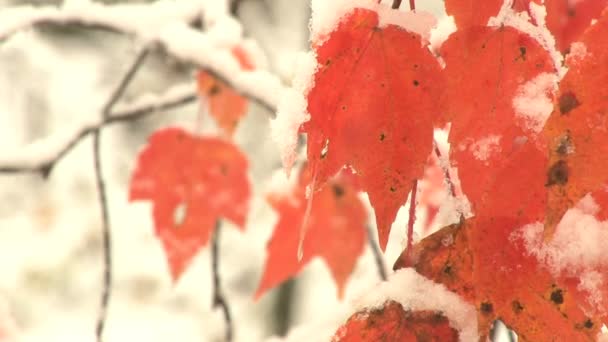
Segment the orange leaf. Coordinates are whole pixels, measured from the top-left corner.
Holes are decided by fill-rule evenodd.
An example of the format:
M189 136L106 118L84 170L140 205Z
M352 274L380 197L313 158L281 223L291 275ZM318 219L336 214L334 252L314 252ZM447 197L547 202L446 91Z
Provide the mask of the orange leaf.
M347 279L354 269L357 260L364 250L367 235L366 224L368 216L353 184L353 177L343 172L337 177L329 181L328 185L314 195L303 243L303 258L298 262L297 253L299 240L308 201L306 197L306 187L310 180L309 171L303 171L297 185L286 194L270 194L269 201L280 217L272 237L267 247L268 255L263 276L256 294L257 299L268 290L298 273L314 257L320 257L326 262L337 285L338 297L342 297Z
M608 175L605 171L605 166L608 162L608 134L607 127L608 93L608 41L608 12L582 36L583 54L567 60L569 70L561 81L554 109L545 127L544 133L550 148L550 159L546 177L549 195L546 223L546 235L551 236L556 226L568 208L573 207L585 194L599 189L608 179Z
M416 247L412 259L408 260L405 251L399 259L394 268L399 268L410 265L423 275L443 284L477 307L480 335L487 335L494 320L499 318L517 333L521 341L548 341L552 340L579 341L592 340L598 332L599 326L597 318L586 316L570 291L551 277L549 273L541 267L535 257L528 255L520 241L511 240L512 227L519 227L519 223L512 219L494 218L476 218L467 220L460 224L447 227L423 239Z
M156 234L163 244L173 281L177 281L199 249L207 244L218 220L222 217L232 221L243 229L248 209L250 193L250 186L247 175L248 163L246 157L236 146L216 138L196 137L178 128L170 128L157 131L149 139L149 143L139 156L136 169L131 180L129 201L148 200L153 202L153 216Z
M332 32L324 43L314 47L319 67L314 77L314 85L308 95L308 111L312 117L303 126L303 132L308 134L308 160L317 174L315 189L320 188L345 165L352 167L360 179L362 187L368 194L375 211L381 248L386 248L390 228L398 210L406 201L414 180L422 176L425 162L432 149L433 121L440 109L436 100L443 87L443 78L438 62L423 43L420 36L394 25L379 26L378 16L376 12L364 9L356 9L342 19L336 30Z
M208 102L210 113L215 119L220 128L224 131L227 136L232 136L240 119L244 116L247 111L248 100L242 96L235 90L205 71L200 71L197 75L197 83L199 96L206 98ZM244 49L239 46L235 46L232 50L233 55L237 58L243 70L249 71L254 69L254 65Z
M382 308L356 313L337 331L331 342L350 342L383 341L405 342L410 341L434 341L441 342L458 341L458 332L450 326L448 319L439 312L427 311L407 311L397 302L391 301L384 304Z

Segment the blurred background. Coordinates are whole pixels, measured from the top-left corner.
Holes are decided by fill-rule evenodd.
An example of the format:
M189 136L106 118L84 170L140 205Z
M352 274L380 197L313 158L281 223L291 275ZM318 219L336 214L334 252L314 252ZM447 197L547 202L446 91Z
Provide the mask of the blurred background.
M91 138L85 138L56 165L47 181L37 174L0 174L0 341L93 341L102 281L101 219L94 178ZM203 249L178 283L172 285L162 249L153 232L150 204L127 202L128 185L138 152L154 130L171 125L194 129L201 103L196 102L170 111L157 113L135 121L107 126L102 133L103 172L107 182L113 239L114 281L105 334L107 341L222 341L224 334L224 323L221 311L212 309L210 248ZM270 292L257 302L252 301L265 263L265 247L277 218L264 199L273 174L282 172L278 150L269 137L269 113L252 103L249 112L236 131L236 142L249 156L255 195L246 230L243 234L228 223L222 231L220 246L220 269L224 291L232 311L236 341L261 341L285 335L290 329L289 341L321 341L342 321L346 304L380 281L369 247L347 284L345 300L336 300L336 287L323 261L315 260L295 279ZM45 25L15 35L0 43L0 156L88 117L94 118L142 44L125 36L100 30ZM308 50L309 0L240 0L235 6L235 15L242 22L246 36L256 39L266 56L269 69L278 74L287 85L291 82L296 53ZM123 98L124 102L132 101L145 94L160 94L173 85L193 83L195 70L158 51L151 54ZM400 212L385 258L387 270L403 249L406 215ZM0 0L0 12L11 6L35 5L60 5L61 1L30 0ZM443 16L443 2L439 0L417 1L417 8ZM149 1L103 0L108 4L121 2L144 3ZM203 128L212 133L215 127Z

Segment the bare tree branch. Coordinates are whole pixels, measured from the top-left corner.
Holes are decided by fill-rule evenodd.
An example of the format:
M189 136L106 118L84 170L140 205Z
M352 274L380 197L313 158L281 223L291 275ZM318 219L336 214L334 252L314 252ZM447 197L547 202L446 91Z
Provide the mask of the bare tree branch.
M221 290L221 284L219 272L219 242L221 226L221 222L219 220L216 224L216 228L213 234L211 250L213 286L213 307L222 309L226 326L225 329L225 342L231 342L233 339L233 325L229 306Z
M185 105L194 102L197 98L193 84L174 86L161 96L151 96L143 97L132 104L119 106L109 117L103 118L88 119L66 128L49 136L42 138L19 149L8 155L0 155L0 173L42 172L43 176L48 176L54 165L84 138L94 131L109 124L132 121L151 114Z
M112 279L112 260L111 235L109 219L109 212L106 194L106 188L102 170L102 163L100 151L101 141L101 133L102 125L93 130L93 153L96 184L101 208L102 218L103 263L103 282L102 293L96 327L96 337L98 342L103 341L103 334L109 301L111 293ZM136 73L141 67L149 52L148 47L144 47L138 55L135 60L112 93L102 110L102 120L106 120L110 118L112 109L124 93L127 87L133 79Z

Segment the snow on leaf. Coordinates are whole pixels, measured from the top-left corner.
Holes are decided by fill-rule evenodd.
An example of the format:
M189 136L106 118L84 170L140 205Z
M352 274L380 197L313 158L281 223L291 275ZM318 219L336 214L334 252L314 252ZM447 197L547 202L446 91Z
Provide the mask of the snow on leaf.
M557 47L560 51L567 52L571 43L579 39L585 30L591 26L592 20L597 19L601 16L602 11L608 4L608 0L579 0L575 1L553 0L545 0L545 6L547 9L547 26L556 38Z
M445 0L445 7L448 15L454 16L458 29L462 29L473 26L486 26L490 18L496 16L499 12L505 0ZM516 12L528 12L529 8L528 7L531 0L510 0L511 8Z
M566 211L588 193L600 189L608 179L608 173L604 172L608 161L608 131L606 127L608 123L606 115L608 111L608 89L606 85L608 81L608 42L608 12L604 12L604 16L582 36L581 40L586 48L586 53L580 58L567 59L569 70L560 83L553 112L549 118L543 132L550 149L549 165L546 171L545 179L549 192L546 226L546 235L551 236L556 226Z
M179 128L167 128L155 132L149 139L149 143L139 155L137 165L131 180L129 197L129 201L151 201L153 205L153 217L156 234L161 241L165 251L173 281L177 281L199 249L207 244L219 220L225 217L244 229L250 195L250 184L247 176L248 162L246 157L236 146L222 140L215 138L193 136Z
M268 200L279 215L279 220L276 225L273 235L267 246L268 255L264 272L255 297L258 298L270 289L298 273L313 257L321 257L328 266L337 286L338 297L342 298L346 282L353 270L357 260L364 250L367 233L366 227L368 216L364 206L358 196L353 175L345 171L328 182L327 186L314 195L314 200L310 208L306 233L302 242L304 252L302 260L298 261L297 253L300 235L308 203L306 196L306 189L311 179L310 170L305 169L301 173L297 184L287 193L270 194Z
M388 280L380 283L355 302L354 311L363 314L379 310L380 316L387 303L397 302L406 312L432 312L440 314L449 320L449 326L457 330L460 341L478 341L477 322L474 307L468 304L454 292L448 290L445 286L438 284L408 268L398 270L389 276ZM391 341L394 339L386 339Z
M553 109L553 94L557 87L557 76L552 73L540 73L539 75L523 84L517 89L517 94L513 99L513 107L518 117L517 124L522 125L523 130L530 130L539 134Z
M554 277L558 277L570 286L570 291L590 315L599 315L607 317L606 305L608 301L608 292L606 285L608 270L608 258L605 252L605 242L608 238L608 221L598 219L601 209L592 195L589 194L579 201L576 207L568 210L556 228L555 234L550 241L544 241L543 226L541 222L531 223L512 233L512 239L522 239L528 252L533 255L551 272Z
M448 140L452 144L451 159L458 171L463 191L471 202L474 212L478 211L485 201L495 198L492 188L496 182L508 182L519 189L530 181L532 173L543 169L542 158L533 157L532 161L539 161L529 175L521 174L521 166L513 164L509 159L521 158L522 151L536 155L534 148L526 145L539 145L536 131L529 128L531 118L518 114L513 105L514 100L520 97L522 84L536 79L541 75L554 72L550 56L533 38L510 27L473 27L453 33L440 50L446 64L445 69L447 84L444 100L445 120L453 122ZM516 215L520 195L512 197L500 195L501 202L497 203L497 212ZM516 179L515 174L520 174L523 178ZM498 178L499 172L507 178ZM542 145L536 148L543 151Z
M215 119L217 123L227 136L232 136L240 119L247 111L248 100L241 95L222 81L217 79L212 75L203 70L197 73L197 85L199 95L207 100L210 112ZM231 51L239 62L242 70L249 71L254 70L254 66L244 48L236 45Z
M353 342L376 341L458 341L458 331L450 326L448 319L439 312L431 311L407 311L397 302L389 301L381 308L356 313L350 317L346 323L340 327L334 336L331 342Z
M521 241L514 240L510 237L511 227L517 227L517 220L504 218L491 218L477 217L445 228L420 241L411 259L407 259L406 252L401 256L394 268L411 266L423 275L446 286L450 290L455 292L477 308L480 336L487 336L494 320L499 318L517 333L521 341L547 341L551 340L578 341L590 340L596 335L599 328L599 319L586 315L567 286L556 279L538 263L537 259L527 253ZM483 238L473 232L483 232Z
M380 245L384 249L387 243L390 227L400 206L405 203L414 180L422 176L425 162L432 148L433 120L439 111L436 99L443 88L443 77L437 61L422 42L420 36L393 25L380 26L377 13L366 9L356 9L344 18L323 44L315 47L319 67L315 75L314 84L308 95L308 110L311 120L303 124L303 132L308 134L308 158L311 168L318 171L317 188L323 187L327 180L346 165L352 167L360 178L363 190L368 193L376 214Z

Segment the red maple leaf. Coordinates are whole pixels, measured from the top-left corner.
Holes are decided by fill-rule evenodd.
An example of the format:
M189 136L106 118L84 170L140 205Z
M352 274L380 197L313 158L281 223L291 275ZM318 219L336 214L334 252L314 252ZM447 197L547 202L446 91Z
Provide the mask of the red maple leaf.
M448 319L439 312L429 311L405 311L400 303L389 301L380 308L369 311L365 310L351 316L345 324L341 326L333 337L332 342L354 342L377 341L393 341L397 342L416 341L443 342L458 341L458 332L450 326Z
M300 231L304 223L308 201L306 197L306 190L311 178L309 170L303 170L297 183L288 193L272 194L268 197L269 202L278 213L279 218L272 237L267 246L268 255L263 276L256 294L257 299L268 290L298 273L313 257L320 257L326 262L337 285L338 297L342 297L347 279L354 269L357 260L364 250L367 234L366 227L368 216L362 201L359 199L352 175L345 171L329 181L328 185L314 195L306 225L306 233L302 241L303 258L298 260L297 253L300 237Z
M240 119L247 113L248 100L240 95L239 93L225 83L205 71L200 71L197 75L197 84L199 96L203 97L207 99L210 112L215 119L217 123L227 136L232 136ZM232 53L239 62L242 69L246 71L254 70L254 65L251 60L246 51L240 46L236 46L232 49Z
M153 202L153 216L156 234L162 243L167 257L173 281L177 281L198 250L207 244L220 218L227 218L244 230L250 195L250 184L247 176L248 162L246 157L236 146L217 138L193 136L179 128L169 128L157 131L149 139L149 143L139 156L136 169L131 180L129 201L148 200Z
M440 49L446 64L445 70L448 85L444 94L445 119L452 122L449 138L451 145L450 158L458 172L463 192L467 195L475 214L484 205L486 214L491 215L490 211L502 215L516 215L522 208L519 194L524 193L533 177L544 178L544 157L536 158L536 152L545 150L538 138L545 119L536 113L528 114L529 107L527 103L523 114L518 112L515 100L528 82L536 82L535 88L541 89L536 96L545 96L550 104L552 88L556 80L552 63L548 53L529 36L509 27L473 27L453 33ZM504 193L497 197L494 187L496 182L509 183L512 188L504 188L511 196ZM513 163L512 159L524 160L528 166L524 168ZM543 94L543 82L548 90Z
M390 229L398 210L406 201L414 180L422 176L425 162L432 148L433 120L439 112L438 95L443 88L443 77L438 63L419 35L394 25L379 26L378 14L370 10L357 8L343 18L335 31L330 34L325 42L314 47L319 67L314 77L314 85L308 95L308 111L311 117L303 126L303 130L308 136L308 160L316 176L315 189L322 188L329 179L346 165L352 167L360 179L363 190L367 192L375 212L381 248L386 247Z

